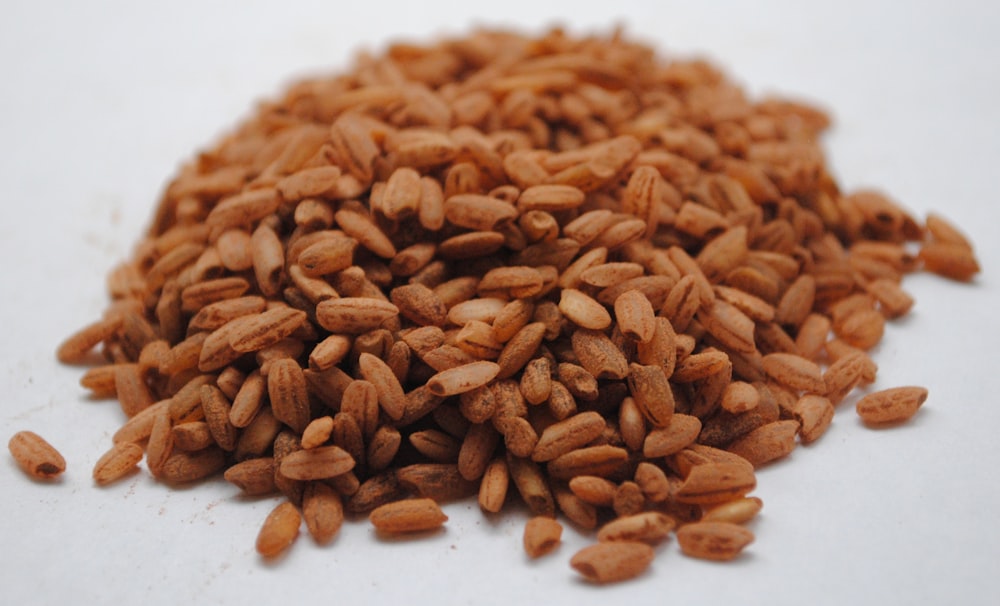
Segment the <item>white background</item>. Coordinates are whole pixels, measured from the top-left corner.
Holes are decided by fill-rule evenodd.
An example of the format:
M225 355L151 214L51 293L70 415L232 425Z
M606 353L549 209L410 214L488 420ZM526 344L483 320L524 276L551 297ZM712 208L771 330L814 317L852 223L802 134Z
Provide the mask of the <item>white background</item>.
M0 437L28 427L45 435L64 452L70 468L56 485L35 484L20 474L9 456L0 460L0 604L302 603L569 604L611 603L988 604L1000 597L1000 527L997 523L1000 405L996 400L998 323L997 168L1000 164L1000 4L983 2L793 1L741 2L522 2L288 2L6 2L0 21L0 183L3 335L0 339ZM766 505L754 528L758 539L737 562L719 565L683 558L673 541L661 547L650 572L632 583L599 589L580 582L566 562L588 539L568 529L563 547L543 561L528 562L520 547L522 512L487 520L472 503L448 505L448 530L424 540L385 544L363 523L347 524L334 544L318 549L306 536L277 564L262 563L252 548L259 524L275 500L243 500L223 481L171 491L140 474L102 490L92 485L90 470L122 419L115 403L89 400L77 384L81 370L58 366L52 353L64 336L98 317L105 304L104 279L110 267L127 256L149 219L160 189L177 166L299 75L342 69L360 47L378 49L402 35L422 42L478 24L506 24L533 31L557 22L576 32L603 31L618 23L668 54L708 56L754 92L775 92L823 103L837 119L826 145L831 163L844 187L879 186L920 216L936 208L965 229L976 243L984 271L971 286L919 275L905 282L918 301L911 317L892 325L874 356L881 367L877 385L926 384L932 395L911 424L886 430L866 429L846 404L823 440L760 472L758 493Z

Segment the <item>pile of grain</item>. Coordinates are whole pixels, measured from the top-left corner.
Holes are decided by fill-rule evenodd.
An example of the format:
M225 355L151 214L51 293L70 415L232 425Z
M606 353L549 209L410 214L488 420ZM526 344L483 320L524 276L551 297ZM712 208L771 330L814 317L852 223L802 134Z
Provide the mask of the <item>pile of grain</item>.
M437 503L476 495L483 510L491 513L520 498L535 516L525 528L525 550L537 557L560 542L558 516L597 533L598 543L573 556L573 567L598 583L641 574L670 532L688 555L716 559L735 558L754 536L742 525L761 508L753 470L824 434L839 403L877 377L868 351L880 341L885 322L907 313L913 301L899 286L904 274L922 268L959 280L970 280L979 269L966 238L938 216L921 224L887 197L872 191L842 192L826 168L817 138L829 123L823 112L792 101L752 99L705 62L666 62L622 36L577 38L555 29L540 38L486 31L428 46L396 44L382 56L361 56L349 74L298 83L180 171L164 192L149 233L130 260L110 274L111 305L103 318L70 338L58 352L63 362L81 362L98 345L108 363L88 370L81 383L99 396L117 396L127 420L93 473L100 484L120 479L142 461L155 478L176 485L220 474L246 493L284 495L258 535L258 551L272 557L291 546L303 521L321 544L336 534L346 514L367 514L382 533L427 530L447 521ZM912 416L926 397L926 390L910 387L872 393L856 403L866 423L894 423Z

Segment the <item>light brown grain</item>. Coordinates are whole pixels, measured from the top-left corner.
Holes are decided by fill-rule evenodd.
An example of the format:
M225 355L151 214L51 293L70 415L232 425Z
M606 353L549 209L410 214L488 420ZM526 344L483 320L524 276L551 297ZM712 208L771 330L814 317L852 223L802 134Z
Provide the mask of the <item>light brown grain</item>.
M146 442L146 466L155 478L174 484L195 481L221 471L247 494L280 494L301 511L317 542L334 537L346 511L363 512L413 495L444 501L478 494L483 511L496 512L520 498L534 514L561 515L586 531L611 516L664 514L684 525L699 519L739 522L756 512L753 469L829 432L834 407L878 375L870 352L914 302L902 285L908 274L922 269L967 282L981 270L968 237L936 214L920 225L901 204L876 191L845 191L830 175L818 137L831 122L822 112L799 103L752 99L704 61L662 63L651 49L618 35L579 38L555 28L537 37L485 30L432 45L395 44L384 53L365 53L347 74L301 80L182 167L165 190L147 234L107 280L111 302L102 318L68 338L56 352L63 362L104 362L81 380L95 397L116 397L127 417L100 478L128 472L137 447ZM895 423L915 413L927 392L912 388L862 397L857 410L867 424ZM623 569L587 557L582 569L595 580L624 578L648 567L648 551L635 547L639 564ZM702 556L739 553L740 535L730 529L721 547L703 530Z
M562 525L556 520L549 517L537 516L528 520L525 526L523 534L523 544L526 554L531 558L536 558L546 555L555 549L560 544L562 533Z
M751 531L739 525L728 522L707 521L690 524L681 527L677 533L677 539L683 553L688 556L703 559L724 561L736 558L746 546L754 540L754 536Z
M258 534L256 542L256 551L265 558L274 558L279 556L291 547L298 535L302 520L301 516L297 508L292 503L285 501L278 505L269 513Z
M141 447L131 442L119 442L97 460L92 474L96 484L103 485L111 483L125 476L134 470L143 457L143 451Z
M330 542L339 531L344 521L344 512L341 496L331 487L320 482L310 482L304 489L302 501L302 517L310 534L316 543L321 545Z
M661 512L649 511L620 517L604 525L597 533L598 540L614 542L621 541L640 541L654 543L663 540L673 531L675 524L674 520Z
M604 542L584 548L576 553L570 560L570 565L589 581L597 583L610 583L628 580L641 575L650 565L654 558L654 550L645 543L630 541L619 542Z
M926 400L928 393L926 388L908 386L887 389L871 393L860 399L856 406L856 411L863 421L870 424L884 424L904 421L915 415L919 408Z
M8 443L9 452L22 470L29 476L37 479L50 480L63 473L66 468L66 462L62 455L49 443L36 433L29 431L19 431L12 436Z
M398 501L375 508L369 515L369 520L378 531L388 533L405 533L427 531L441 527L449 519L432 499L422 498Z

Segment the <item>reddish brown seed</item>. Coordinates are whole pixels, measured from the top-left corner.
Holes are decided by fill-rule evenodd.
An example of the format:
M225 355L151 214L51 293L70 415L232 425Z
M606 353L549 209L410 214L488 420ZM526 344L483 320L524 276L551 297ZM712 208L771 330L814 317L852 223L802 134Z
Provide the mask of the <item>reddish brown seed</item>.
M538 558L554 550L560 542L562 533L562 525L553 518L542 516L535 516L526 523L523 535L523 542L525 551L530 558Z
M311 449L322 445L329 439L334 427L334 419L330 416L323 416L312 420L302 433L301 444L304 449Z
M79 361L91 350L100 343L111 337L122 326L122 316L114 316L87 326L73 334L60 345L57 351L57 358L64 363L75 363Z
M369 520L378 531L388 533L404 533L426 531L441 527L448 519L434 500L427 498L401 500L378 507L370 513Z
M743 462L707 462L693 466L675 494L675 498L678 502L705 505L715 504L744 496L756 486L756 480L751 466L744 459Z
M235 464L227 469L224 474L225 479L236 486L248 496L256 496L272 494L277 491L275 484L275 463L272 457L264 457L248 459Z
M302 519L297 508L291 502L285 501L273 509L266 518L258 534L256 542L256 551L265 558L275 558L282 554L293 544L299 533Z
M657 542L667 537L674 528L675 522L672 518L660 512L650 511L620 517L604 525L598 532L597 537L599 541L634 541Z
M568 485L573 494L582 500L593 505L603 507L610 507L613 502L615 492L617 488L616 484L607 479L601 477L585 475L579 475L570 479Z
M787 455L793 450L796 444L795 438L799 428L799 422L795 420L780 420L760 426L728 446L729 451L747 460L756 467Z
M19 431L12 436L8 443L9 451L21 469L28 475L35 478L48 480L54 478L66 470L66 462L62 455L50 444L36 433L29 431Z
M869 350L879 343L884 333L885 319L882 313L874 309L861 309L850 314L840 322L834 322L834 331L845 342L854 347L864 350Z
M499 456L488 464L482 476L478 498L478 502L483 510L492 513L496 513L500 511L505 501L509 485L509 472L506 461Z
M267 378L267 389L271 403L271 407L275 417L300 433L305 429L309 422L309 399L306 381L301 368L294 359L284 358L272 362Z
M142 460L143 454L142 448L136 444L128 442L121 442L116 444L97 461L93 470L93 477L96 483L103 485L113 482L123 477L136 468L137 464Z
M897 387L870 393L857 402L856 409L858 414L864 422L871 424L884 424L905 421L914 415L927 398L928 392L926 388L918 387Z
M126 442L139 443L149 438L156 415L166 410L170 402L169 400L162 400L147 408L129 420L116 431L112 438L114 443Z
M697 438L702 428L702 423L697 417L681 414L674 414L669 422L665 427L653 429L646 437L643 444L643 454L648 458L666 456L676 453L694 442Z
M308 530L315 542L322 545L332 540L342 526L344 519L344 514L341 496L331 487L321 482L310 482L304 490L302 501L302 514Z
M938 241L926 244L920 249L919 257L927 270L948 278L961 281L970 281L980 270L980 266L971 249L959 244Z
M171 484L182 484L202 480L223 470L226 463L226 457L224 451L215 447L210 447L191 453L183 452L176 452L172 454L163 462L160 474L163 480Z
M549 461L574 450L587 444L599 436L605 428L605 420L601 415L595 412L583 412L547 427L540 436L537 444L531 453L531 458L536 461L541 462Z
M335 333L360 334L379 327L385 322L398 314L399 310L396 306L386 301L375 299L346 297L338 299L331 299L321 302L316 309L316 317L319 324L328 330Z
M655 365L648 366L632 363L629 367L628 384L629 390L638 408L654 427L665 427L669 424L674 412L675 405L672 390L662 367Z
M721 405L724 410L736 414L751 410L758 405L760 398L759 392L751 384L740 381L735 381L727 386L721 398Z
M610 583L624 581L641 575L653 561L654 551L648 544L634 541L622 541L618 542L603 542L582 549L571 558L570 565L589 581L597 583Z
M579 475L595 475L603 477L612 475L620 470L628 459L628 453L625 449L609 445L599 445L577 449L560 456L546 464L550 476L557 479L570 479Z
M661 503L665 501L670 497L671 491L671 482L663 469L647 461L642 461L636 467L634 479L647 501L653 503Z
M615 316L618 322L619 328L625 336L632 338L639 342L647 342L652 339L656 328L655 323L655 315L652 305L644 294L637 290L629 290L617 297L614 303Z
M406 398L401 385L390 367L382 360L376 356L369 353L361 353L358 361L360 373L364 379L373 385L379 404L389 417L395 420L400 419L404 414L407 406Z
M821 370L816 364L798 355L785 353L772 353L763 357L763 370L778 382L794 389L815 393L824 393L826 387Z
M499 372L500 366L494 362L486 361L476 361L437 373L427 381L427 385L431 392L439 396L446 396L464 393L485 385L494 379Z
M763 503L760 498L754 497L746 497L737 499L707 509L702 516L701 521L706 522L727 522L735 524L742 524L752 519L762 509Z
M793 406L792 411L799 423L799 436L804 445L815 441L821 437L829 427L834 415L834 407L828 398L822 396L809 394L802 397Z
M591 297L578 290L567 288L561 291L559 309L568 320L584 328L600 330L607 328L611 323L611 317L606 308Z
M677 532L678 543L684 554L695 558L724 561L733 559L739 555L745 547L753 541L754 536L751 531L739 525L727 522L698 522L682 526Z
M352 470L355 465L355 460L350 454L340 447L332 445L305 450L298 450L290 453L283 457L280 466L281 474L290 479L301 480L320 480L334 477Z

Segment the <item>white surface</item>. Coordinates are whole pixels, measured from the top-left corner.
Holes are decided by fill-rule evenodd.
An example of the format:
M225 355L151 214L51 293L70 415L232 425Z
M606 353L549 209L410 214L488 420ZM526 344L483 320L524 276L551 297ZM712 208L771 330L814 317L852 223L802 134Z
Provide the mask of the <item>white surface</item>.
M998 289L996 166L1000 166L999 4L969 1L930 3L846 1L809 6L800 2L612 2L599 9L582 2L506 2L482 4L425 1L405 4L314 2L5 2L0 28L2 170L0 239L6 324L0 350L0 437L28 427L41 433L65 453L70 469L55 487L27 481L6 455L0 462L0 603L326 603L544 604L635 603L988 604L1000 596L1000 527L997 523L1000 408L995 400ZM344 67L358 47L378 48L399 34L426 41L439 32L459 33L474 23L506 23L535 30L559 20L575 31L605 29L615 22L670 53L707 55L752 89L823 101L837 119L826 149L844 186L878 185L919 215L939 209L971 234L985 270L971 287L920 275L905 282L918 301L913 315L891 327L876 354L880 387L914 383L929 386L931 397L911 424L878 432L862 427L847 404L824 439L759 474L764 513L753 526L758 539L737 563L719 565L682 558L674 541L662 547L650 573L635 582L599 589L579 582L566 561L587 540L570 530L557 554L529 563L520 548L521 513L486 520L472 503L450 505L448 530L427 540L384 545L361 523L347 525L332 546L317 549L305 536L280 563L264 565L252 550L256 531L273 500L242 500L222 480L180 491L167 489L140 475L102 490L92 485L89 471L122 419L113 402L89 402L77 384L81 370L58 366L52 352L65 335L99 316L105 304L103 280L112 265L126 256L150 217L159 190L178 165L298 74Z

